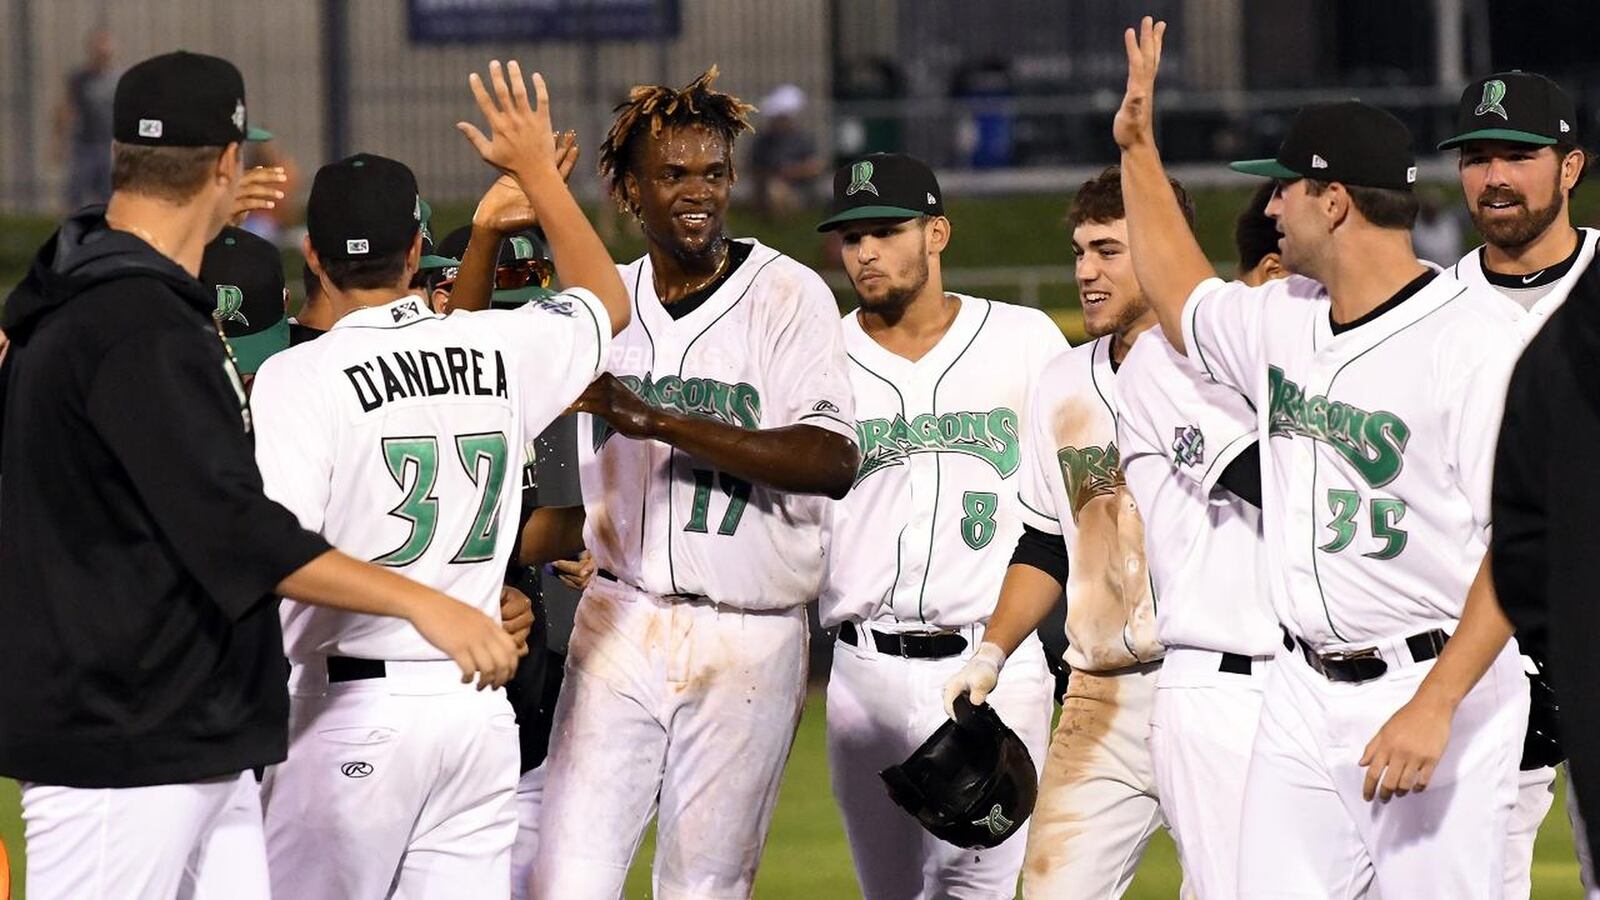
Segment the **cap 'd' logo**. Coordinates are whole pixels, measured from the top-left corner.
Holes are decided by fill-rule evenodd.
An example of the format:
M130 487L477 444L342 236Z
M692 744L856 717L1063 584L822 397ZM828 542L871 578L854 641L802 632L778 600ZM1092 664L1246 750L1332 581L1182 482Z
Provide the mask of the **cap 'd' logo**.
M973 821L972 825L986 827L992 835L1001 835L1011 828L1014 822L1005 816L1000 804L995 804L990 811L987 816Z
M226 284L218 284L215 289L217 303L216 312L219 322L237 321L248 328L250 324L242 311L242 306L244 298L242 291L238 286Z
M138 125L138 133L140 137L146 138L159 139L163 133L163 121L156 119L140 119Z
M231 117L231 119L236 129L242 132L245 127L245 119L246 115L245 106L242 100L236 100L236 105Z
M528 238L521 236L513 236L509 238L515 260L530 260L534 258L534 250L532 242Z
M858 192L865 191L875 196L880 196L878 189L870 182L874 172L874 166L872 162L863 160L853 164L851 171L851 182L845 192L846 196L852 196Z
M369 241L366 239L350 239L346 241L346 253L352 255L363 255L369 253Z
M1509 120L1508 114L1502 104L1507 92L1506 86L1503 81L1496 79L1485 82L1482 98L1474 112L1474 116L1483 116L1492 113L1498 115L1504 120Z

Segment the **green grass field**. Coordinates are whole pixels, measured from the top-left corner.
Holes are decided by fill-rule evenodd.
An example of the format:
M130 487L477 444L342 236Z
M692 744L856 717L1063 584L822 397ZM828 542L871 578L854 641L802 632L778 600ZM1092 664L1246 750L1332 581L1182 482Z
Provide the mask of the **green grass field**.
M840 820L829 786L825 746L824 709L821 693L815 693L807 706L789 765L754 894L763 900L831 900L858 896ZM1534 864L1534 900L1578 900L1582 897L1564 805L1564 785L1557 785L1560 793L1539 837ZM1131 900L1169 900L1176 897L1181 877L1172 843L1162 833L1153 843L1127 896ZM0 836L11 851L15 899L24 897L22 881L22 828L16 785L0 779ZM630 899L651 897L648 865L654 843L649 838L629 879L625 896Z

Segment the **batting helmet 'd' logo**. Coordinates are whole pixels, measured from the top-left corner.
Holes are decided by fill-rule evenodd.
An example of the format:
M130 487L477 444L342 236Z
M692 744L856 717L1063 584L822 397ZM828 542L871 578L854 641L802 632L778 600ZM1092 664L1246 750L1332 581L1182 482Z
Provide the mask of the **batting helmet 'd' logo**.
M242 311L242 306L244 299L242 291L238 286L226 284L218 284L215 289L217 302L216 313L218 320L222 322L237 321L246 327L250 324Z
M344 776L351 778L363 778L372 774L375 768L369 763L362 761L353 761L342 764L340 771Z

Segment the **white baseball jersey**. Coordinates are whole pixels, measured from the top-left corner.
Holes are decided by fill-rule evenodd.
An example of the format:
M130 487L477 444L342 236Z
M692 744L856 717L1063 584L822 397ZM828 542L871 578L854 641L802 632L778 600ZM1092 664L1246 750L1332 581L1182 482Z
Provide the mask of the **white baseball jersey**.
M1496 291L1515 302L1526 311L1522 327L1525 341L1532 338L1550 315L1564 303L1572 287L1594 259L1596 245L1600 240L1600 231L1589 228L1578 228L1579 240L1578 254L1570 269L1557 282L1538 288L1502 288L1490 283L1485 275L1483 260L1484 248L1480 246L1467 254L1447 271L1454 277L1464 283ZM1540 273L1535 273L1524 280L1533 282Z
M855 484L846 498L834 505L828 553L828 573L819 609L824 625L881 618L884 623L948 629L988 621L1022 527L1015 498L1022 462L1021 444L1040 374L1051 359L1068 348L1059 328L1040 310L955 294L962 306L947 332L925 356L914 362L887 350L862 329L855 311L844 316L843 329L855 399L856 431L862 458Z
M665 443L617 436L602 420L586 415L579 422L579 473L586 506L585 541L597 564L624 582L657 595L695 594L732 607L755 610L797 607L817 597L823 564L822 531L829 501L826 497L787 493L741 480ZM620 269L633 302L633 321L612 342L607 369L651 405L751 430L808 424L854 439L854 414L837 306L829 287L813 271L770 248L755 244L748 257L702 306L674 320L657 297L648 255Z
M319 338L268 358L256 376L251 401L257 425L256 451L266 493L347 554L389 567L499 618L499 594L507 563L517 539L522 449L568 406L597 375L611 336L607 312L592 292L577 288L512 309L439 316L416 295L349 313ZM444 656L403 619L355 614L286 601L281 606L286 652L293 661L324 654L388 660L438 660Z
M1282 641L1267 593L1260 510L1217 487L1223 472L1238 455L1256 442L1256 414L1239 394L1205 379L1171 345L1157 327L1139 336L1117 372L1118 418L1117 435L1122 471L1144 521L1146 556L1156 599L1158 637L1165 648L1186 647L1257 656L1273 656Z
M1159 659L1163 652L1156 635L1154 599L1144 559L1144 529L1138 509L1125 485L1116 438L1118 407L1116 376L1110 359L1113 335L1075 347L1056 357L1044 371L1024 446L1025 470L1019 493L1023 523L1045 532L1061 535L1069 553L1065 659L1074 670L1102 672Z
M1263 456L1263 505L1274 608L1283 625L1318 648L1402 637L1435 627L1452 628L1486 549L1493 454L1508 374L1520 347L1515 324L1522 311L1503 297L1440 273L1412 296L1334 334L1326 289L1299 275L1255 288L1211 278L1196 286L1182 313L1188 356L1213 379L1249 397L1256 409Z

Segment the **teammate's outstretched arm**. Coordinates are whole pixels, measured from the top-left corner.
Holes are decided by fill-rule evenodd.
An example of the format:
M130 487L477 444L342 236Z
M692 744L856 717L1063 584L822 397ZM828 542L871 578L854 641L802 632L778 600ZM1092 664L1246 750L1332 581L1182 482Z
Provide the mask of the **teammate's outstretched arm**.
M1037 629L1062 596L1063 584L1056 576L1030 564L1014 562L1007 569L996 608L987 625L982 645L958 673L945 683L943 700L947 714L954 718L954 699L966 693L974 705L981 704L997 684L1001 666L1024 640Z
M455 283L450 295L450 309L462 311L477 311L489 308L495 286L495 275L500 245L506 235L533 228L537 225L537 217L529 200L512 176L501 174L484 193L474 211L469 242L461 260ZM580 155L575 132L569 130L558 136L556 152L557 167L564 180L569 177Z
M792 493L825 495L838 500L852 487L861 456L854 442L840 434L804 423L764 429L749 429L708 419L656 408L644 402L613 375L605 372L581 395L571 408L601 417L625 438L659 440L685 451L738 478Z
M584 550L583 530L586 519L585 509L582 505L537 507L522 529L516 562L525 566L536 566L576 556Z
M503 685L514 675L519 654L515 641L499 624L481 611L384 568L357 560L334 549L319 555L283 579L276 587L278 594L301 602L359 613L406 618L429 642L452 658L462 670L464 684L472 681L474 675L479 675L478 688Z
M609 253L568 189L557 165L555 136L551 124L547 89L541 74L532 74L534 95L532 103L518 62L512 60L504 70L498 60L490 62L488 90L477 72L470 76L469 85L491 131L488 137L474 125L461 121L457 126L485 161L512 177L522 189L545 232L559 278L565 287L585 287L597 296L608 311L613 335L625 329L631 317L631 302Z
M1121 151L1121 181L1131 253L1136 276L1171 345L1185 353L1181 321L1184 304L1197 285L1215 273L1184 218L1161 161L1155 141L1153 121L1154 90L1166 23L1144 17L1137 35L1131 27L1124 35L1128 59L1128 77L1125 95L1113 122L1114 137Z

